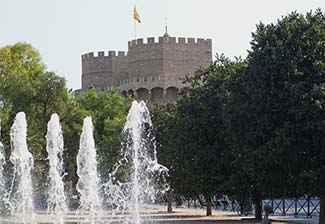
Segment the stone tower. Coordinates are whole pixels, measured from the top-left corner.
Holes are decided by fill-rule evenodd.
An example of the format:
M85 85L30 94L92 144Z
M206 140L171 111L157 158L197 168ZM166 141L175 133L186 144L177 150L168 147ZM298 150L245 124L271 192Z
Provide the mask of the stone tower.
M107 56L104 52L98 52L96 57L93 52L82 55L82 92L92 87L102 91L106 91L113 87L119 87L123 95L127 95L153 103L156 103L176 100L181 89L187 86L179 79L192 74L200 67L206 67L210 65L212 61L212 39L181 38L171 37L166 33L163 37L159 37L157 41L155 38L149 38L145 41L142 39L133 40L128 42L128 53L109 51Z

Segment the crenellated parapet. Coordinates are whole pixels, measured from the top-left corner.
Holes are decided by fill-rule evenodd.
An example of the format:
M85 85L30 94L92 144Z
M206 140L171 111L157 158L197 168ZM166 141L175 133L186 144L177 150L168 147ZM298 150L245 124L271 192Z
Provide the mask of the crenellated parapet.
M128 45L129 49L133 47L149 47L154 45L165 44L177 44L190 46L194 47L199 46L212 46L212 39L195 38L171 37L167 36L169 37L162 37L156 38L152 37L145 39L142 38L134 40L128 42Z
M82 55L82 60L89 60L98 59L103 57L107 58L111 58L115 57L120 58L126 57L127 55L125 51L110 51L106 52L104 51L100 51L96 53L94 52L90 52Z
M171 37L168 34L158 38L137 39L128 42L128 54L127 54L130 72L129 76L135 77L140 76L145 78L149 76L164 77L183 77L187 74L192 74L200 66L206 66L210 64L212 60L212 39L195 38Z
M197 38L171 37L166 33L164 36L156 38L152 37L144 39L139 39L128 41L128 52L118 51L109 51L90 52L82 55L82 90L86 90L91 87L104 91L113 87L119 87L124 94L130 92L136 95L141 99L146 99L153 102L158 102L164 99L168 99L173 100L177 98L179 91L189 86L183 83L182 79L184 76L191 75L200 67L206 67L210 65L212 61L212 39Z
M126 52L122 51L110 51L106 52L102 51L96 52L98 53L90 52L82 55L82 89L87 89L91 87L95 87L99 89L106 89L109 87L118 85L121 78L125 78L126 76L127 57Z
M118 51L118 52L114 51L110 51L106 52L102 51L100 51L96 53L92 52L87 53L82 55L82 74L96 73L103 72L112 71L115 63L123 63L125 64L127 59L126 52L122 51Z

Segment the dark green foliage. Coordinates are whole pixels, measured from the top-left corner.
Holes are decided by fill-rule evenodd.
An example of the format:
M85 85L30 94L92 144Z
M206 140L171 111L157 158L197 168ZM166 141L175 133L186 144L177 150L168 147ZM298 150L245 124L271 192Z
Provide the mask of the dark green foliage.
M94 127L95 142L96 142L98 150L99 165L103 181L107 178L113 167L120 157L121 143L121 134L131 102L129 99L126 99L121 96L118 89L115 89L105 93L98 93L93 89L76 97L76 101L80 107L86 111L87 116L92 116Z
M324 90L325 72L325 35L323 31L325 27L325 16L318 10L315 14L309 13L305 16L293 13L274 24L266 26L262 24L258 25L256 33L253 34L252 49L248 57L248 68L232 83L231 98L227 106L226 118L232 140L236 144L235 148L237 155L250 155L237 163L241 166L245 166L250 171L248 175L255 192L266 197L297 196L305 194L320 195L320 154L324 147L325 127L324 112L325 94Z
M182 99L176 104L160 105L152 109L152 114L157 139L159 143L158 154L162 161L170 170L170 180L172 188L178 193L189 196L195 197L200 194L204 195L208 201L212 195L223 193L222 188L229 172L227 153L230 149L225 141L225 128L223 124L222 112L225 101L228 95L226 87L229 78L237 72L245 63L241 61L231 62L222 56L217 59L216 63L205 69L199 70L193 77L186 79L191 85L191 90L182 96Z
M172 170L171 180L175 188L184 193L196 192L201 194L222 192L239 201L244 201L251 197L257 204L262 198L298 197L306 195L324 196L325 101L325 17L321 10L305 15L293 13L270 25L259 24L251 42L252 48L245 62L240 61L232 62L222 57L217 59L217 63L204 70L199 70L195 76L187 80L192 86L173 109L172 118L165 108L157 108L154 113L159 119L154 118L158 139L161 144L161 155L167 159ZM261 217L260 211L257 211L257 218ZM176 183L177 177L182 182Z
M67 173L66 180L72 180L75 185L77 181L76 170L77 170L76 159L79 149L79 145L80 135L82 130L83 120L86 116L91 116L94 127L94 135L96 144L99 163L99 169L103 181L107 179L108 175L114 165L120 157L121 143L121 134L122 130L130 104L129 100L122 97L117 89L103 93L99 93L92 89L79 95L71 94L69 102L66 106L66 112L62 117L63 134L64 134L66 152L65 153L65 168Z
M165 165L169 170L169 175L167 178L171 188L176 189L176 186L183 187L181 183L182 179L177 180L176 171L179 172L181 171L181 164L175 161L180 160L179 155L175 154L178 153L176 144L177 140L177 128L178 126L176 118L176 104L172 103L168 103L166 104L158 104L151 108L150 108L152 123L153 121L153 129L154 134L157 144L157 156L159 159L159 163Z
M229 136L233 145L233 151L237 157L234 164L239 173L235 175L235 181L238 176L245 176L252 195L256 200L260 198L297 197L304 195L321 195L321 160L320 155L324 152L325 124L324 108L325 98L324 84L325 78L325 35L323 31L325 27L325 16L320 10L314 13L309 13L305 16L295 13L290 14L275 24L268 25L258 24L256 33L253 34L252 49L247 59L248 67L237 76L229 87L231 95L225 109L225 122L229 131Z

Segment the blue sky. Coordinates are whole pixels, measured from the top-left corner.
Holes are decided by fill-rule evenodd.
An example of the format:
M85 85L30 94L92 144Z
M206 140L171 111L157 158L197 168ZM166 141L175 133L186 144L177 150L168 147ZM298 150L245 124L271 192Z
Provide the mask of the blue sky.
M252 32L259 21L270 23L295 10L302 13L319 8L325 10L325 1L318 0L197 0L0 0L0 47L18 42L28 42L38 49L48 69L67 79L68 88L79 89L81 85L81 54L92 51L127 50L127 41L134 38L133 8L135 3L143 22L137 26L137 38L158 37L164 33L165 20L167 16L169 35L179 37L190 37L213 38L213 53L222 53L231 58L238 56L246 57Z

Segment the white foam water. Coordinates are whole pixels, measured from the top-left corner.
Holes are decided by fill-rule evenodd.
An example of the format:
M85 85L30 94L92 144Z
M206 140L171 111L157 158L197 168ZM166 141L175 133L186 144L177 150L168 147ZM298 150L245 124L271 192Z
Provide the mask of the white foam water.
M80 139L80 148L77 157L77 174L79 178L76 188L80 195L80 205L78 209L80 214L86 214L84 222L87 223L98 223L101 217L102 207L101 201L99 193L99 184L100 186L99 178L97 170L97 156L93 134L93 126L91 117L87 117L83 120L83 124L82 133Z
M119 213L128 214L124 216L125 221L129 223L140 224L142 221L140 214L143 210L145 204L154 202L156 194L165 188L161 189L157 188L157 181L167 173L168 169L158 163L155 142L151 132L152 130L152 123L150 117L149 111L146 105L142 100L140 103L134 101L129 111L123 132L124 142L121 153L122 157L111 176L110 181L105 186L105 194L110 205L113 209L112 217Z
M64 216L67 210L66 199L64 191L64 185L63 180L64 176L63 161L63 156L64 144L61 126L59 121L59 117L57 114L53 114L49 122L48 122L46 139L47 141L46 149L48 154L49 166L49 174L48 178L49 184L47 197L48 209L49 214L52 216L52 219L55 224L64 224Z
M34 161L32 155L28 150L27 143L27 124L25 114L24 112L19 112L16 116L14 123L11 128L10 137L11 141L11 145L12 151L10 156L10 160L14 167L12 184L10 194L11 207L10 211L16 215L20 215L22 223L34 223L33 187L32 186L32 173L34 165Z
M8 196L6 188L5 177L3 171L4 173L4 167L6 163L5 153L4 146L1 141L1 119L0 121L0 214L3 215L7 213L7 206L9 205L8 200Z

